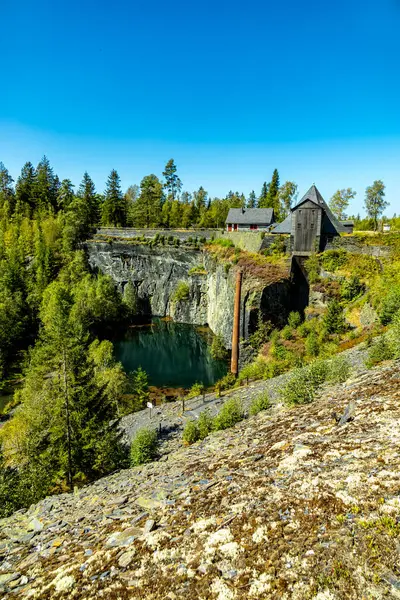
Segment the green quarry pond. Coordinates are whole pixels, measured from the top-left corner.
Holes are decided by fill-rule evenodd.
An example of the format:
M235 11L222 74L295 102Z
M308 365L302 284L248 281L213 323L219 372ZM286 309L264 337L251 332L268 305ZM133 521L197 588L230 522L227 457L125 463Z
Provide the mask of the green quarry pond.
M209 328L177 323L155 318L150 324L130 327L123 335L114 340L114 346L117 358L128 373L141 366L147 373L150 385L157 387L176 387L189 388L196 382L201 382L207 387L212 385L227 373L227 363L223 361L217 361L212 358L210 352L210 346L212 342L212 334Z

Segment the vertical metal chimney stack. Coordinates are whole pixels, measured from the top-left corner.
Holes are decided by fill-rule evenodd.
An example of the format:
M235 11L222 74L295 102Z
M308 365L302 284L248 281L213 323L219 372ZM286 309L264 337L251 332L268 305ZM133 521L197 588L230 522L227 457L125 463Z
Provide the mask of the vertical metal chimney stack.
M233 330L232 335L232 346L231 367L231 371L236 377L238 374L239 343L240 321L240 311L241 295L242 275L242 271L238 271L236 277L236 284L234 304Z

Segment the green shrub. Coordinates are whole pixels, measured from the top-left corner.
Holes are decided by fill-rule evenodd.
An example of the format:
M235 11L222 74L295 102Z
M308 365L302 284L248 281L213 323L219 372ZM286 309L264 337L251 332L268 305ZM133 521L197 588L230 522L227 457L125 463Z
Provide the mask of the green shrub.
M190 390L186 396L187 400L201 395L204 393L204 385L201 383L197 382L195 383L194 383L190 389Z
M210 351L211 355L214 360L226 360L228 356L228 352L224 346L221 336L216 335L213 339Z
M244 418L244 414L242 406L239 400L235 398L231 398L224 403L220 411L215 418L214 422L214 426L215 430L223 430L228 428L239 422Z
M211 242L212 244L217 245L224 247L234 247L234 244L230 239L226 238L217 238Z
M143 428L138 430L132 442L130 452L130 461L132 466L144 464L153 461L157 453L158 444L157 431L147 428Z
M309 321L305 321L297 328L297 332L300 337L306 337L313 329L311 324Z
M261 394L256 397L255 397L250 406L250 407L249 411L250 415L255 415L262 411L267 409L270 408L270 402L267 394L265 393L261 393Z
M327 380L331 383L341 383L345 382L348 378L352 370L351 365L347 358L339 355L334 358L328 362L328 367Z
M320 348L317 334L313 329L308 335L305 341L305 349L308 356L310 356L314 357L318 356Z
M392 325L387 334L387 338L394 358L396 359L400 358L400 309L395 315L392 321Z
M281 337L285 340L289 340L293 338L293 330L291 326L290 325L286 325L282 330L281 333Z
M335 299L328 304L328 309L323 321L324 327L327 332L332 334L335 333L341 333L346 329L346 325L344 317L343 310L339 302Z
M311 403L314 399L315 390L305 376L305 368L295 369L289 379L279 392L279 399L284 403L290 406Z
M324 252L321 257L321 263L323 268L328 271L334 272L338 269L346 264L348 259L349 254L346 250L342 249L336 250L329 250Z
M264 360L258 359L244 366L241 370L238 377L239 382L245 381L249 379L261 379L269 377L269 364Z
M264 321L261 312L259 312L258 317L256 330L248 337L248 343L257 351L263 344L267 342L269 338L273 328L272 324L269 320Z
M295 329L301 325L302 320L301 316L299 312L290 312L288 319L288 325L293 329Z
M225 273L228 274L231 267L231 263L226 263L224 267Z
M189 270L188 273L189 276L198 275L207 275L207 272L204 266L202 265L196 265Z
M229 372L215 384L215 387L218 392L223 391L231 388L235 385L237 381L235 376L233 373Z
M354 275L349 278L344 280L341 287L341 294L344 299L350 301L354 299L360 295L365 292L365 286L360 280L358 276Z
M172 301L177 302L179 302L184 301L188 299L190 290L189 285L185 282L183 281L179 281L177 285L174 293L172 297Z
M392 289L391 289L383 301L380 309L379 316L381 323L385 325L390 324L396 312L400 310L400 286L396 286Z
M366 363L369 368L383 361L393 359L393 352L391 347L385 335L382 335L375 344L371 346Z
M323 384L327 380L329 367L326 361L317 360L311 363L307 369L305 369L305 378L311 387L315 390Z
M191 420L187 422L184 428L182 436L183 440L186 444L190 445L194 443L200 439L198 425L196 421Z
M315 283L319 280L319 276L320 268L319 258L316 253L312 253L306 261L305 260L304 266L306 270L308 277L309 283L311 284Z
M197 425L198 427L198 431L199 439L203 440L207 437L212 430L213 430L214 420L209 411L207 409L200 413Z

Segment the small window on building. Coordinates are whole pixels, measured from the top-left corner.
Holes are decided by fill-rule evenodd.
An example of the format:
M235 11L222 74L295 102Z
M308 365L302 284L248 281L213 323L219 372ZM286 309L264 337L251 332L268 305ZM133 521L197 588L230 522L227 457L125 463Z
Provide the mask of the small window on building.
M301 229L301 224L299 221L297 224L297 229Z
M311 223L310 226L311 229L314 229L314 223Z

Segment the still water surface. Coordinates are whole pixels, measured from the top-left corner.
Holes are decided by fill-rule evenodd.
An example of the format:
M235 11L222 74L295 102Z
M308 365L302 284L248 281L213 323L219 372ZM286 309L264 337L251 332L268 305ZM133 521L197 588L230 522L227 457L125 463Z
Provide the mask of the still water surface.
M196 382L201 382L206 386L212 385L227 373L227 364L223 361L215 361L210 354L210 345L212 341L212 335L209 329L157 319L153 319L150 325L130 327L123 336L114 341L114 345L117 358L123 365L127 372L133 371L140 366L147 372L150 385L158 387L179 387L188 388Z

